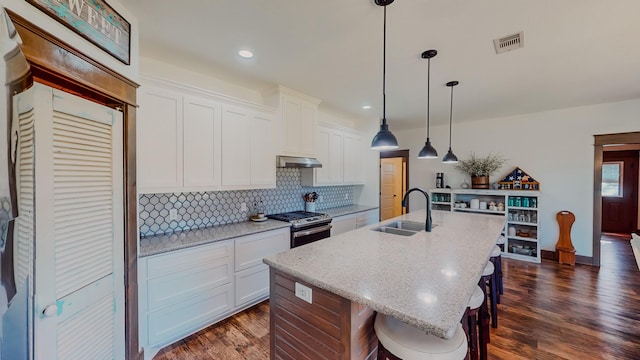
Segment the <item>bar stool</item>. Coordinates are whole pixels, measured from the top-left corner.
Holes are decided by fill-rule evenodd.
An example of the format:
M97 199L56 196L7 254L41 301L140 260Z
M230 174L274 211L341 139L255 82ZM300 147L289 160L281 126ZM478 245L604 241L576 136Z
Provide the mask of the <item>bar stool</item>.
M500 267L498 271L498 286L499 294L503 296L503 290L502 267L501 256L500 259L500 263L499 265ZM505 249L506 243L506 239L504 235L500 235L497 240L496 244L500 249L501 247L501 251L508 251Z
M462 322L463 328L467 334L470 360L479 360L478 353L478 337L489 331L488 322L485 329L481 327L478 331L478 312L480 308L485 300L485 294L479 286L476 286L470 300L467 308L465 317L463 317Z
M497 292L496 301L499 305L501 302L500 296L503 293L501 289L502 279L502 270L501 251L500 247L496 245L492 251L490 257L490 261L494 264L495 270L495 278L497 282Z
M498 326L497 292L497 285L495 267L492 262L488 261L486 265L478 285L483 289L485 296L487 305L490 301L490 306L491 310L489 315L488 308L486 314L480 311L480 316L481 322L486 321L490 318L492 327L497 328ZM489 335L487 333L487 343L491 342L490 341ZM487 294L487 286L489 286L489 291Z
M378 360L461 360L466 358L468 349L465 334L460 323L452 339L446 340L433 335L427 334L422 330L407 324L390 316L378 313L375 320L374 325L375 332L378 338Z

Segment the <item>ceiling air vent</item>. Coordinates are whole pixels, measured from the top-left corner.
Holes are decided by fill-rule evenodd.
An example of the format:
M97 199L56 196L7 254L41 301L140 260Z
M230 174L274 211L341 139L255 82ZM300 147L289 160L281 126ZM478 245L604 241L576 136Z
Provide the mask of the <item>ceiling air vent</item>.
M523 31L521 32L503 37L498 39L493 40L496 53L497 54L503 53L509 51L521 48L524 46L524 42Z

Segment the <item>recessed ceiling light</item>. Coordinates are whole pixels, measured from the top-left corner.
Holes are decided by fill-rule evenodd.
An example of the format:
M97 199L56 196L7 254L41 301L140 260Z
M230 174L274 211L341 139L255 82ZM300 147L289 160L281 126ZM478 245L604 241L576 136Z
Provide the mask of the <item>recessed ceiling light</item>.
M371 105L363 105L362 108L363 110L367 110L371 109Z
M251 51L247 50L240 50L238 53L241 57L246 58L252 58L254 55Z

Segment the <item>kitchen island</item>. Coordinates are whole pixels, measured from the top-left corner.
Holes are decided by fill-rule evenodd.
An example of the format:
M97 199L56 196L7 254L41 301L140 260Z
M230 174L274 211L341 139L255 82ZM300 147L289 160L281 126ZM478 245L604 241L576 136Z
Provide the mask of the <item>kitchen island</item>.
M387 314L442 338L452 338L499 235L503 229L505 217L499 216L434 211L432 215L434 226L432 232L421 231L410 236L401 236L371 230L379 226L399 220L425 222L425 210L405 215L265 258L264 262L271 266L271 358L313 358L365 359L374 358L377 344L373 330L374 312Z

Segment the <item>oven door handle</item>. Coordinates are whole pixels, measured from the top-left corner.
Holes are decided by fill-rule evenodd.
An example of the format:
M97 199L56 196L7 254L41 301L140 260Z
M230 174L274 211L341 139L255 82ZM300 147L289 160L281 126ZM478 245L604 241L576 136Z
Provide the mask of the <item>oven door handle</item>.
M306 236L326 231L331 229L333 225L328 224L323 226L304 231L295 232L292 234L293 238L297 238L299 237Z

